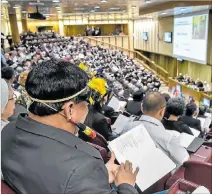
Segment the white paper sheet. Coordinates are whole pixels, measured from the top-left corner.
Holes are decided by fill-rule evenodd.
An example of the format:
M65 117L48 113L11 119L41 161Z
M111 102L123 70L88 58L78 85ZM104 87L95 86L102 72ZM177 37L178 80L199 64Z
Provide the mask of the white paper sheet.
M206 187L202 186L199 187L195 190L191 193L193 194L210 194L210 192Z
M181 133L180 137L179 135L181 147L182 145L184 148L188 148L188 147L195 138L195 136L185 133Z
M156 182L175 168L177 166L169 158L166 154L155 146L154 142L145 128L142 124L141 124L109 143L109 149L115 153L117 159L120 163L128 160L132 162L134 170L138 166L140 170L139 171L136 182L142 192L148 188Z
M203 129L204 124L205 122L205 118L198 118L200 117L196 118L199 119L201 123L201 128Z
M115 111L119 111L120 110L120 106L119 101L117 98L113 96L110 101L109 100L108 106L114 109Z
M121 114L120 114L113 125L111 126L114 132L118 134L121 134L124 128L127 124L129 122L130 118L125 116Z
M211 118L212 118L212 113L205 113L205 116Z
M211 123L211 118L207 117L205 120L205 122L203 126L203 129L208 129Z
M190 128L190 129L195 137L198 137L200 135L200 131L193 128Z

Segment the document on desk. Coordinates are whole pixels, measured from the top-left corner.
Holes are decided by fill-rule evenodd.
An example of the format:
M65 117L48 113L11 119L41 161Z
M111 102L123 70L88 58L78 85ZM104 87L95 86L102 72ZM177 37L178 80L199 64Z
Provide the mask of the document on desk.
M198 116L199 121L200 119L201 128L203 129L204 124L205 122L205 118L199 118Z
M118 99L114 96L113 96L110 101L109 100L108 106L112 108L116 111L119 111L120 109L120 104Z
M113 125L111 127L115 133L120 134L123 132L124 128L130 120L130 117L127 117L121 114L120 114Z
M119 163L123 163L128 159L133 165L134 171L136 167L139 167L139 172L137 177L136 182L139 187L141 191L144 191L171 171L177 166L175 164L165 153L155 146L154 142L145 128L142 124L138 125L138 126L122 135L109 143L109 149L114 152Z
M195 136L185 133L181 133L180 137L179 135L181 147L182 145L184 148L188 148L189 145L194 141L195 137Z
M198 137L200 135L200 131L193 128L190 128L190 129L195 137Z
M208 117L205 119L205 121L203 127L203 129L209 129L209 127L211 123L212 119Z

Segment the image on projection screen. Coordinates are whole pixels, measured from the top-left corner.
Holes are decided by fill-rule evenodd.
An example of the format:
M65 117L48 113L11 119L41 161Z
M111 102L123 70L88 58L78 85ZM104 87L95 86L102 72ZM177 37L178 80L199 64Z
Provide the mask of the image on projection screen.
M206 34L206 15L203 15L199 16L194 16L193 19L193 26L192 35L192 39L201 39L205 40L206 36L205 38Z
M174 31L173 52L173 56L175 57L200 63L205 64L207 63L207 48L208 26L208 14L199 14L199 15L175 17L174 20Z

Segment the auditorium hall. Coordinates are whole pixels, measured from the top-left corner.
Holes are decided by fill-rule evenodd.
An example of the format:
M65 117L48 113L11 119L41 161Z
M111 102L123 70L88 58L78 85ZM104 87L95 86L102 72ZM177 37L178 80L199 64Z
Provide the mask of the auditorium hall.
M1 0L1 147L1 194L212 194L212 0L43 0Z

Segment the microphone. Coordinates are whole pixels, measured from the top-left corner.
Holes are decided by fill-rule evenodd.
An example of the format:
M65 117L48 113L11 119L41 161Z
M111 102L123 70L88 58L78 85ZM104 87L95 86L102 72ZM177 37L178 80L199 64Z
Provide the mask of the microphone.
M80 131L89 137L93 139L97 138L96 137L96 132L84 124L80 123L75 123L75 125L79 128L79 132Z

